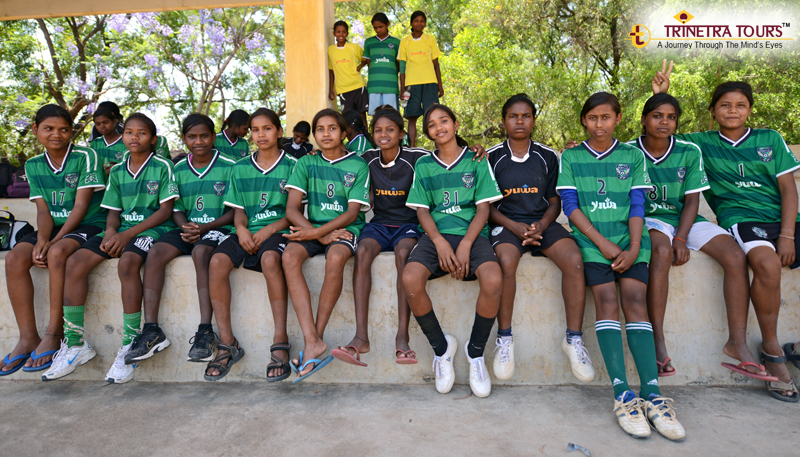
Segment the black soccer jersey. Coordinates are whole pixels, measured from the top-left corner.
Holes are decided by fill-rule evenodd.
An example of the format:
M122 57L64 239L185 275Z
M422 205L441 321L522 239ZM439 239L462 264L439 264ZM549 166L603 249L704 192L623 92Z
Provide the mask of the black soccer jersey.
M415 148L400 146L400 151L394 162L384 166L380 159L381 149L372 149L365 152L362 157L369 164L374 215L370 222L396 226L412 223L417 225L418 221L415 209L407 207L406 203L414 178L414 167L418 159L431 153L430 151L420 148Z
M297 159L298 159L314 150L314 148L312 144L308 142L305 142L299 145L295 144L292 138L284 138L282 149L285 153Z
M556 188L559 170L558 154L553 149L531 140L528 153L522 159L514 157L507 140L487 150L488 159L493 170L498 184L503 194L503 199L494 203L501 213L512 220L529 224L541 219L549 206L548 199L557 196Z

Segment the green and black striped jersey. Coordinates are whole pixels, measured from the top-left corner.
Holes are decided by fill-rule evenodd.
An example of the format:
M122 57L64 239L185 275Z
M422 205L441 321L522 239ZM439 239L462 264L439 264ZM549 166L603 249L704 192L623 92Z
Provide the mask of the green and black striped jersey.
M701 192L709 189L708 179L703 168L702 154L699 147L693 143L676 139L674 136L670 137L670 144L665 154L658 158L654 157L644 148L644 136L626 143L641 150L647 160L647 173L650 178L652 186L646 194L645 211L645 216L657 219L678 228L685 201L686 195ZM698 214L694 222L707 221L704 217Z
M268 169L263 169L257 164L257 152L246 159L240 160L232 167L231 184L224 201L225 206L243 209L248 217L248 230L253 233L285 217L288 192L286 187L297 163L297 159L283 152L272 166ZM288 233L287 229L279 233ZM236 232L235 227L231 233Z
M473 156L465 146L458 158L450 165L443 163L438 157L438 150L416 160L414 178L406 205L412 208L428 208L439 232L443 234L464 236L476 213L477 205L481 203L491 203L501 199L502 195L490 165L488 161L477 162L472 160ZM484 225L481 235L488 238L488 226ZM424 231L421 225L419 230Z
M347 143L347 150L351 152L356 152L360 157L368 150L372 149L374 146L371 145L367 139L363 134L360 134Z
M84 188L94 188L94 193L91 199L87 213L82 222L104 228L107 213L100 205L103 198L103 190L105 186L105 176L102 169L102 161L93 149L70 144L62 162L58 167L53 163L49 155L45 152L30 159L25 164L25 171L30 189L30 200L42 199L47 203L55 226L63 225L73 210L77 191Z
M630 192L634 189L651 190L652 184L648 176L643 152L634 147L615 140L608 150L600 152L594 150L584 141L579 146L563 151L561 158L557 190L571 189L577 191L579 207L600 234L624 250L628 249L630 244L629 221L631 203ZM569 221L572 231L581 252L584 262L611 264L603 255L599 248ZM641 246L636 262L650 262L650 240L647 231L643 230Z
M710 131L676 135L680 139L684 139L698 145L701 149L710 187L704 194L709 205L716 215L720 226L726 229L739 222L753 222L776 223L781 221L781 198L777 178L787 173L792 173L800 169L800 162L788 147L779 133L769 129L748 129L744 136L737 141L730 140L717 131ZM800 214L796 220L800 221Z
M183 211L188 220L199 225L212 222L223 215L229 209L224 205L225 195L230 185L231 174L235 161L223 156L218 151L212 150L213 156L210 163L202 169L196 169L192 163L192 153L175 165L173 172L179 191L180 197L175 203L173 211Z
M218 150L224 156L234 160L238 161L246 157L250 156L250 149L249 144L245 138L237 137L236 141L231 142L224 130L217 134L214 144L214 148Z
M91 142L90 147L96 151L101 161L101 166L109 162L118 163L122 161L127 149L122 140L121 134L120 136L115 142L111 143L106 142L104 136L100 136Z
M344 228L358 236L365 224L365 215L364 211L370 207L369 194L370 187L369 168L366 162L355 153L351 152L336 160L328 160L322 152L315 155L307 155L300 158L286 187L298 190L305 194L308 202L308 219L314 226L318 227L329 222L347 211L350 202L355 202L361 204L364 210L360 212L356 221Z

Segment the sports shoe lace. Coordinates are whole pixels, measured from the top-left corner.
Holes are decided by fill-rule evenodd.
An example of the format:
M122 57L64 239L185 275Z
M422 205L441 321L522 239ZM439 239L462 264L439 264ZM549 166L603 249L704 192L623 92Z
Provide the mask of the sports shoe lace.
M66 338L61 340L61 345L59 349L53 356L51 365L57 365L61 363L66 359L69 349Z
M651 403L655 408L659 415L666 421L670 422L676 419L675 413L672 404L674 399L665 397L655 397Z
M215 333L212 331L199 331L190 339L189 343L195 345L195 344L200 345L210 345L213 341L215 337Z
M123 346L118 352L112 367L119 369L125 369L126 366L125 361L125 356L130 348L127 346Z
M505 363L509 361L509 354L510 346L513 341L509 339L505 339L498 337L496 340L496 346L494 351L499 351L500 362Z
M622 404L622 408L625 414L629 416L636 416L643 417L641 414L641 408L644 401L643 399L637 397L627 402Z
M437 379L442 377L443 375L442 373L444 369L444 361L442 357L434 357L433 362L433 367L432 367L435 373L435 375Z
M577 357L582 364L591 364L592 362L589 354L585 347L584 343L582 338L574 338L573 343Z
M479 382L483 382L486 376L485 365L483 362L483 357L478 358L474 359L469 363L471 363L471 367L476 373L476 377Z

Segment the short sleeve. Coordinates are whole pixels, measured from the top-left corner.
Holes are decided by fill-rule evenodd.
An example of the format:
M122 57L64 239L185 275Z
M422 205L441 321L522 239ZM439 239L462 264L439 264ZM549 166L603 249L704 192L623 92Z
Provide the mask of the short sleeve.
M429 191L425 188L422 174L424 173L418 163L414 170L414 176L406 205L407 206L415 209L420 207L429 209L432 205L432 200Z
M435 60L439 58L441 54L441 53L437 43L434 37L429 35L431 48L431 60Z
M407 61L407 55L406 44L407 40L403 39L405 40L401 40L397 57L398 62L399 61Z
M38 180L35 173L30 173L28 166L32 163L29 161L25 163L24 170L27 178L30 190L30 194L29 199L33 200L37 198L44 198L43 192L38 184Z
M225 206L242 209L245 209L240 189L238 184L239 180L235 176L235 171L231 174L230 183L227 189L223 203Z
M559 162L557 153L549 151L545 151L550 153L545 156L546 157L545 161L547 166L547 181L545 193L545 198L548 199L559 196L556 189L559 176Z
M179 199L180 195L178 185L175 179L174 175L169 167L167 166L162 168L161 177L161 182L165 183L167 184L159 187L159 202L160 204L172 199Z
M370 53L371 43L372 43L370 39L369 39L365 41L364 47L364 51L362 57L364 59L370 60Z
M104 187L105 187L105 175L99 167L99 162L96 152L91 149L91 154L87 153L83 159L85 163L81 165L81 172L79 176L79 184L78 189L87 188L98 188L98 191Z
M709 189L710 187L706 173L703 166L702 154L699 147L693 143L688 143L687 146L689 149L691 159L687 161L687 164L685 194L697 193Z
M307 166L308 160L304 160L308 157L314 157L307 155L301 158L294 167L293 171L285 187L288 189L295 189L300 191L307 196L308 193L308 173Z
M478 164L476 172L476 181L477 187L475 193L475 205L494 202L502 198L502 194L496 181L494 174L488 161L483 162Z
M793 152L789 148L782 137L778 132L772 131L771 134L771 141L774 157L775 155L774 165L776 178L781 176L787 173L791 173L800 168L800 162Z
M370 180L369 177L369 167L364 161L357 174L355 181L348 191L348 202L357 202L368 208L370 206L369 201Z
M647 170L643 152L632 147L633 166L632 173L632 180L631 189L650 189L652 186Z
M557 191L568 189L577 190L577 188L570 160L573 154L572 149L562 152L559 162L559 169L558 180L556 188Z
M111 170L105 192L101 203L101 207L112 210L121 211L123 210L121 196L119 188L119 174L123 172L124 162L119 165L114 166Z

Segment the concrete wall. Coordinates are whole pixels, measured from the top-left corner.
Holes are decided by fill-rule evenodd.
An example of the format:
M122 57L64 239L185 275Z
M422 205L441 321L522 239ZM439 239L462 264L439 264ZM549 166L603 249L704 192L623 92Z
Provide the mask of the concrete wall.
M692 261L671 272L671 292L666 319L668 344L678 375L662 379L663 385L737 385L758 383L733 374L719 365L723 361L731 361L720 352L728 336L722 292L721 270L712 259L701 253L692 253ZM555 385L576 383L560 345L565 330L563 304L559 291L560 273L549 260L527 256L520 263L514 331L516 338L517 369L510 384ZM370 309L370 335L372 351L362 358L370 367L359 368L336 361L312 378L313 382L425 383L430 381L432 354L426 339L412 319L411 346L418 353L419 365L403 366L394 364L394 339L397 322L395 283L396 275L391 254L381 254L373 266L373 290ZM142 381L202 381L203 365L185 362L189 344L198 323L194 273L190 259L182 256L168 266L160 322L173 346L137 368L136 379ZM232 315L235 334L248 353L227 377L227 381L263 381L273 332L273 327L265 282L260 274L238 269L231 276L233 290ZM98 353L98 357L71 375L72 379L101 380L112 362L121 341L122 311L115 259L98 266L91 278L86 320L86 338ZM469 337L478 289L477 283L458 283L448 277L429 282L428 289L444 330L458 337L460 347L456 359L457 382L466 383L467 375L463 345ZM325 334L325 341L331 348L348 342L354 334L354 321L352 287L352 264L351 260L345 271L345 287ZM782 342L800 339L800 273L786 270L782 284L783 305L779 333ZM0 276L0 353L5 354L15 346L19 335L7 295L4 274ZM599 375L594 384L608 384L593 326L595 319L594 307L589 293L584 327L586 343ZM48 305L46 271L34 268L35 306L41 334L45 331ZM312 292L312 301L316 304L323 276L324 258L318 257L306 263L304 271ZM294 356L302 347L302 334L290 306L289 331ZM760 339L756 321L751 311L749 341L753 352L757 349ZM36 375L21 372L1 380L38 379ZM632 359L628 357L630 382L637 385ZM487 364L491 367L493 339L487 347Z

